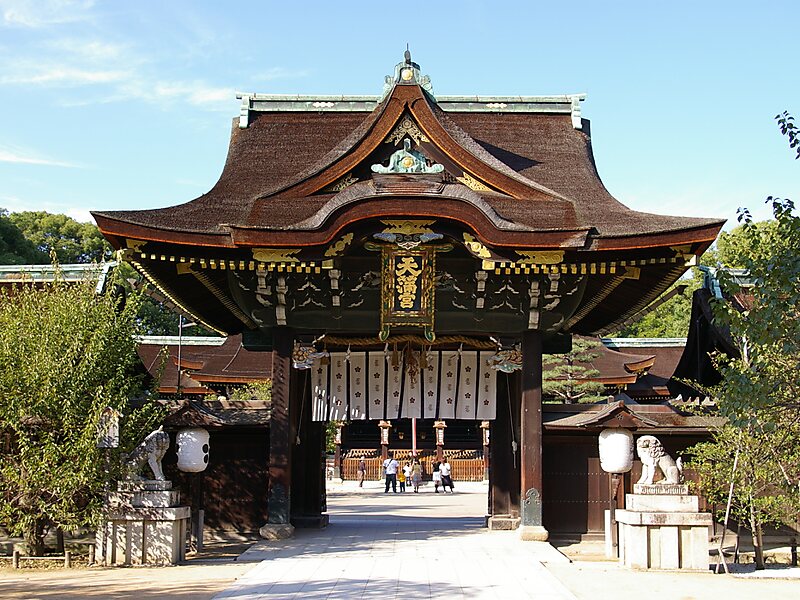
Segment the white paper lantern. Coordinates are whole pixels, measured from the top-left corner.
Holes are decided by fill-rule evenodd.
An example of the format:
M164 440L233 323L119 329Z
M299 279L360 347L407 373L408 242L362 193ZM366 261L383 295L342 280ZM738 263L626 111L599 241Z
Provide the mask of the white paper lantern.
M599 450L601 466L604 471L611 473L624 473L631 470L633 461L633 436L630 430L622 428L607 428L602 431L599 436Z
M210 436L207 430L200 428L187 428L179 431L176 436L176 441L178 461L177 466L181 471L194 473L204 471L208 465L209 457L209 440Z

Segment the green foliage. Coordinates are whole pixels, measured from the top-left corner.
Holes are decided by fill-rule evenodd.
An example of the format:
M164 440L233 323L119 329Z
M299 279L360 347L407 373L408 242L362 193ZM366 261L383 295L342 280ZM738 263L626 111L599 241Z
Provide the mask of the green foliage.
M715 364L723 377L723 384L715 391L724 415L737 425L747 425L762 408L800 413L800 383L797 379L797 370L800 363L800 244L800 217L793 215L794 206L792 201L769 197L775 219L769 226L754 224L748 210L741 211L742 234L747 240L748 253L739 261L749 274L745 283L726 270L718 271L718 277L723 289L731 297L746 298L747 310L739 311L729 301L718 301L714 306L716 322L729 328L734 342L740 351L741 357L715 356Z
M758 245L762 239L772 238L776 233L777 222L771 219L770 221L754 222L738 226L729 232L721 232L716 243L718 264L728 268L745 268L748 261L752 262L761 252Z
M91 280L82 283L69 285L59 281L41 288L25 287L16 289L11 295L0 293L0 406L0 454L0 523L11 535L24 535L31 551L41 554L44 534L53 525L69 530L94 523L99 515L100 495L109 476L114 474L118 460L112 460L111 474L105 473L103 456L96 446L96 429L101 412L108 406L125 415L121 423L121 449L130 449L162 415L151 403L135 410L129 406L129 399L141 394L140 381L133 373L139 364L134 338L138 330L135 317L139 302L137 295L130 295L124 304L112 295L98 296Z
M782 112L774 117L778 121L779 129L782 134L787 136L790 148L796 151L796 159L800 158L800 131L794 123L794 117L790 115L787 111Z
M732 516L739 521L757 526L772 524L792 523L800 510L800 489L796 483L800 474L800 429L795 422L774 423L770 417L756 419L759 423L746 428L739 428L728 425L715 432L713 441L697 444L686 452L691 458L690 466L700 475L700 490L709 502L725 507L732 478L735 492L732 503ZM737 468L733 473L733 465L738 453ZM758 523L750 523L754 516Z
M732 340L739 352L738 358L717 354L711 357L722 376L722 383L707 391L716 399L720 412L730 424L715 434L715 441L695 447L693 463L700 473L702 490L718 502L727 494L733 479L733 510L738 517L748 522L752 531L758 569L764 567L761 532L764 523L794 523L800 510L800 476L800 381L797 376L800 358L800 218L794 214L794 205L790 200L768 197L775 219L767 223L755 223L747 209L739 209L739 220L743 223L720 244L720 262L747 269L747 276L743 278L723 267L716 273L726 298L713 303L715 325L728 328ZM797 147L797 131L785 112L781 131L790 137L790 147ZM739 455L736 472L731 471L732 458Z
M9 213L8 218L43 255L45 260L39 262L47 263L51 251L55 253L60 264L100 262L110 259L113 253L112 249L95 225L90 223L80 223L64 214L52 214L42 211L25 211L17 213Z
M335 421L328 421L325 427L325 445L327 454L331 454L335 452L335 442L338 429L340 427L345 423L342 421Z
M9 217L9 213L4 209L0 208L0 265L35 264L45 264L49 262L48 255L37 249L35 245L27 239L19 228Z
M592 378L599 375L599 371L593 367L592 363L599 355L596 351L602 344L598 341L585 338L573 337L572 348L570 352L563 354L544 355L542 360L543 368L543 384L542 389L544 395L557 398L565 403L586 402L594 402L602 398L605 387L601 382L592 381Z
M259 401L271 403L272 385L272 381L268 379L263 381L258 381L243 385L234 389L230 395L230 399L236 401L243 401L247 402L254 401Z
M676 287L680 285L688 286L685 292L675 295L655 309L649 312L637 320L626 325L613 335L617 337L652 338L667 337L685 337L688 331L691 312L692 292L699 287L699 280L695 279L681 280L667 290L665 294L669 293Z

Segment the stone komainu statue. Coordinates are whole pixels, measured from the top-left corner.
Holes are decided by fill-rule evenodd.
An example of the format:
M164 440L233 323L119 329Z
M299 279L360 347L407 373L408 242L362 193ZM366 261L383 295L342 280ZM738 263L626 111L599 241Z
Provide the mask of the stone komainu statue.
M637 483L641 484L652 485L656 469L660 469L665 479L656 482L662 484L680 484L682 479L682 466L680 458L676 461L665 451L660 441L654 436L646 435L638 438L636 443L637 453L643 465L642 475Z
M146 436L144 440L129 453L125 460L126 474L128 479L145 479L138 473L144 468L145 464L148 464L153 473L154 479L159 480L165 480L161 465L161 462L167 451L170 445L170 441L169 434L163 431L163 427L159 427L159 429L152 432Z

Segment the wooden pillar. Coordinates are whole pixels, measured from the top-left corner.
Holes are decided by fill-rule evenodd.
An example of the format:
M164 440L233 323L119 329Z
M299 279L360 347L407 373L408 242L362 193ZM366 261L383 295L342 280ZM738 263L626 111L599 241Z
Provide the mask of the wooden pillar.
M328 523L325 495L325 422L312 420L310 370L302 370L292 369L293 398L292 413L297 415L297 424L291 439L293 441L291 501L291 524L298 528L324 528Z
M274 327L273 332L273 349L271 353L272 369L272 400L270 426L268 514L268 523L260 529L260 535L267 539L277 539L291 537L294 529L290 523L291 487L292 426L290 411L291 352L293 345L293 333L290 327Z
M484 471L484 480L489 480L489 467L490 445L490 421L482 421L480 427L482 442L482 452Z
M548 531L543 527L542 514L542 484L543 480L542 453L542 336L540 331L529 330L523 333L522 344L522 380L520 422L521 493L523 494L521 505L521 536L522 540L539 541L547 541Z
M492 425L492 437L489 449L490 454L489 465L489 491L487 525L490 529L497 530L517 529L520 522L519 502L520 492L519 429L520 374L518 373L498 375L498 386L496 418Z
M380 429L381 443L381 458L384 462L388 457L389 437L389 433L391 426L390 422L381 420L378 425Z
M445 440L445 428L447 427L445 421L437 421L434 423L434 427L436 446L436 459L439 463L444 461L444 455L443 451Z
M342 433L343 424L341 422L336 425L336 431L334 443L334 479L343 480L342 470L341 455Z

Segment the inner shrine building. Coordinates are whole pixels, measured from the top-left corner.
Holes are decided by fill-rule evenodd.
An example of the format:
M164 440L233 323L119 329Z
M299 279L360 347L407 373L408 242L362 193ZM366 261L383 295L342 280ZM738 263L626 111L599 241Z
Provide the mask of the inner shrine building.
M242 334L243 345L270 363L273 384L268 446L267 528L326 523L323 466L325 421L372 422L401 427L411 419L490 424L489 520L518 523L526 539L547 539L542 507L550 485L543 480L542 354L568 350L573 334L595 336L610 332L653 301L685 272L716 238L722 220L651 215L626 208L605 189L594 164L588 121L581 116L582 95L514 97L438 96L408 52L385 82L381 96L301 96L241 94L241 113L233 122L227 160L219 180L208 193L185 203L163 209L92 213L104 235L161 295L209 329L225 335Z

